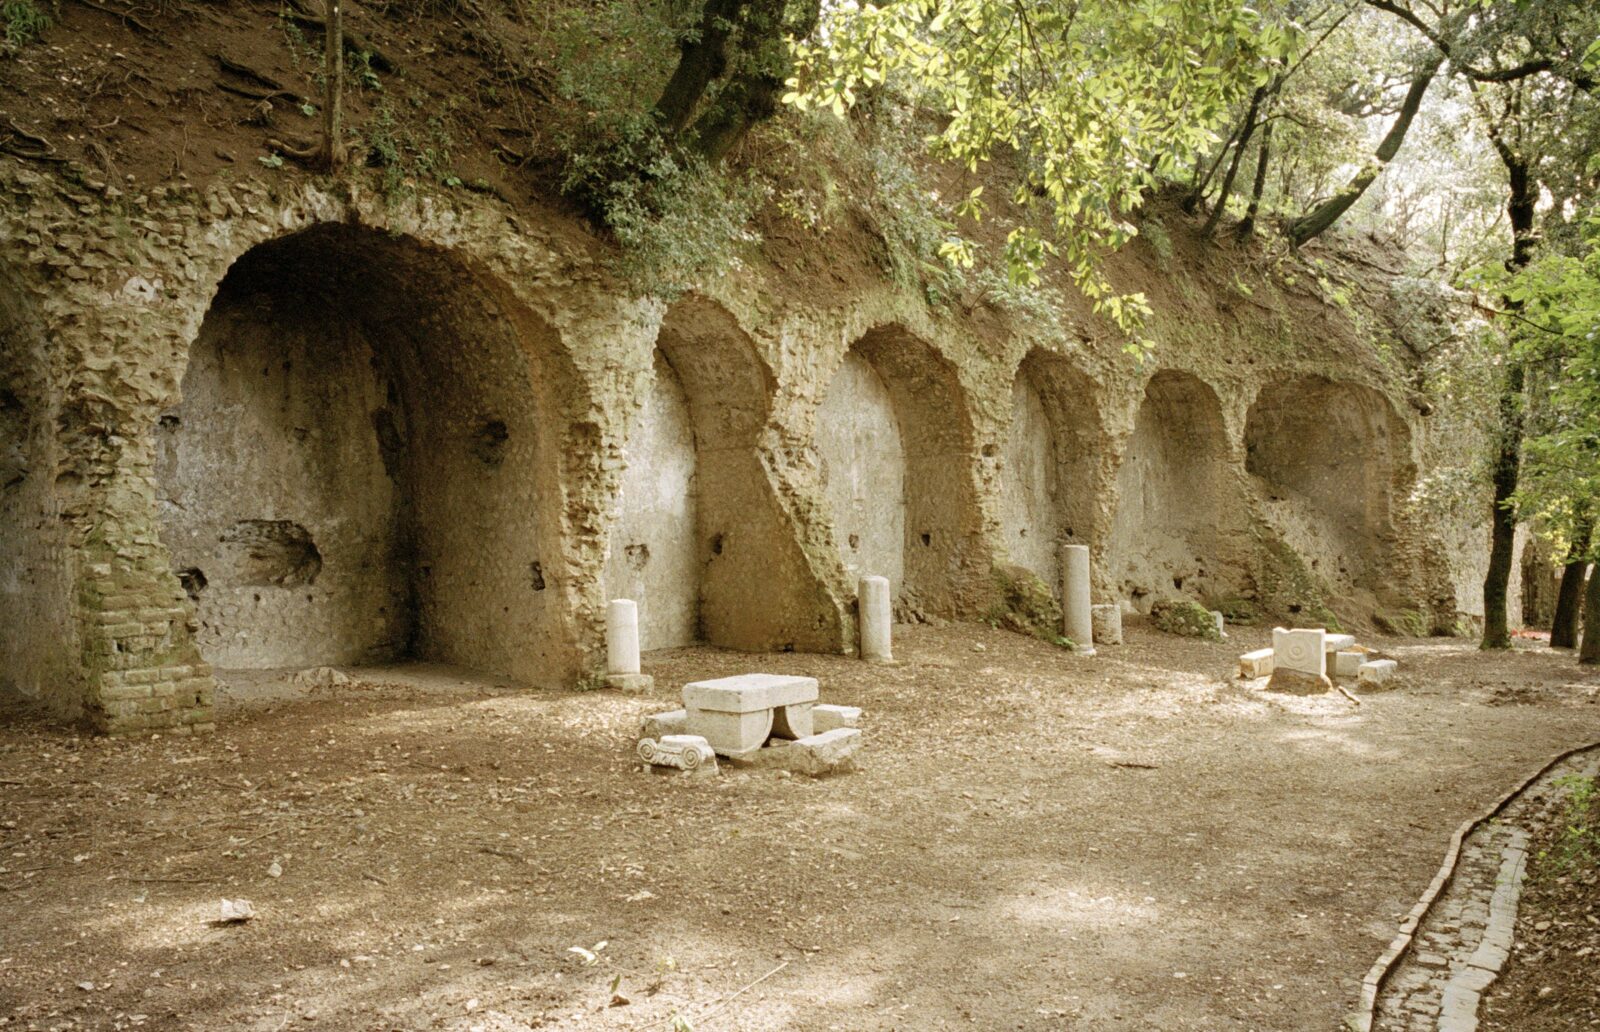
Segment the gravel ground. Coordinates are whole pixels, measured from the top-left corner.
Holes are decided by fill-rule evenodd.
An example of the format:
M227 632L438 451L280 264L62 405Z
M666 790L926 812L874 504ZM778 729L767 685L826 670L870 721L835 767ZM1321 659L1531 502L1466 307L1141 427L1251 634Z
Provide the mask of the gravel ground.
M1402 687L1360 699L1273 696L1231 677L1236 654L1267 642L1265 630L1241 628L1225 646L1177 639L1134 625L1127 644L1089 659L984 626L899 628L896 668L801 654L749 656L698 647L648 655L654 696L529 692L436 666L352 671L356 684L306 690L263 675L231 678L215 735L113 741L71 737L16 716L0 728L0 1025L10 1028L335 1029L670 1029L675 1015L692 1030L1085 1029L1333 1030L1356 1003L1360 979L1435 872L1452 829L1558 750L1600 736L1600 676L1538 646L1487 656L1465 640L1369 641L1402 661ZM825 700L865 707L864 769L821 781L762 771L693 778L642 771L630 749L639 716L673 706L681 682L753 669L816 674ZM213 926L221 898L251 900L257 916L245 925Z

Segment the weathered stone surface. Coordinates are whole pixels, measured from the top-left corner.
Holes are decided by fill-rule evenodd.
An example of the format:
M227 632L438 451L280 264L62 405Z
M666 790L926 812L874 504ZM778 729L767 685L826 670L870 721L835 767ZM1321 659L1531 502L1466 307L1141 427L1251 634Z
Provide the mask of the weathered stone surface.
M637 673L617 673L605 675L605 682L607 686L615 690L630 694L644 694L654 689L654 676Z
M892 605L890 580L881 576L868 576L860 579L858 588L859 650L861 658L867 662L882 663L893 662L891 641L892 629Z
M696 709L740 713L772 709L776 707L816 702L819 694L817 679L812 677L753 673L689 683L682 689L682 697L691 714Z
M680 709L647 716L641 721L640 738L660 739L666 736L686 733L686 711Z
M856 728L837 728L833 730L790 742L779 741L753 755L742 758L755 767L783 769L812 776L818 776L852 770L856 765L856 756L863 743L862 731Z
M1085 654L1094 654L1094 640L1091 597L1091 557L1089 548L1084 545L1067 545L1062 548L1063 591L1063 635L1074 643L1078 652Z
M636 675L640 673L640 643L637 604L631 599L613 599L608 603L606 630L607 658L607 673L611 675Z
M1281 536L1308 554L1328 547L1267 505L1268 534L1254 532L1246 469L1310 497L1302 453L1331 408L1286 435L1275 431L1317 376L1360 404L1339 409L1339 446L1360 445L1364 532L1386 543L1357 574L1444 627L1472 600L1450 582L1482 582L1471 555L1390 509L1379 493L1404 489L1415 420L1388 366L1364 360L1355 336L1322 353L1329 323L1212 312L1151 328L1179 368L1132 374L1115 340L1097 336L1046 349L1008 327L939 316L921 293L884 282L814 295L768 289L769 268L710 280L670 306L617 289L588 245L542 215L424 183L400 203L356 177L347 191L285 170L259 179L140 191L138 232L75 186L12 161L0 171L0 419L0 463L0 509L0 683L108 731L211 723L211 676L203 658L286 667L419 657L490 670L533 684L573 686L601 670L606 600L631 593L639 602L642 648L662 615L664 643L688 641L691 627L715 645L840 653L853 641L851 601L858 572L888 574L895 605L911 616L981 618L993 602L992 569L1014 542L1017 563L1044 567L1065 540L1099 541L1098 597L1144 601L1175 590L1220 599L1281 578L1272 548ZM1282 341L1285 328L1304 344L1292 379L1254 341ZM238 368L267 370L258 389L223 361L225 347L238 346ZM673 491L651 494L650 471L670 471ZM247 456L249 469L228 471L229 450ZM1028 492L1020 507L998 502L1011 489ZM302 289L326 270L331 291Z
M1358 667L1358 680L1361 685L1375 687L1381 686L1393 678L1397 671L1397 661L1384 659L1365 662Z
M1222 640L1213 613L1198 603L1188 600L1162 600L1153 604L1150 611L1151 620L1158 629L1172 634L1214 641Z
M672 767L687 771L692 771L704 768L717 769L714 751L702 736L681 734L665 736L661 739L642 738L637 744L637 754L645 763L655 766Z
M812 709L813 733L820 734L839 728L854 728L859 726L861 715L861 708L828 704L817 704Z
M1213 620L1217 640L1226 640L1228 636L1226 632L1226 620L1224 614L1218 610L1210 610L1209 612Z
M1341 678L1357 677L1359 669L1367 660L1367 653L1353 649L1346 649L1332 653L1332 675Z
M797 739L809 737L814 733L814 703L800 703L775 708L772 734L777 739Z
M1122 614L1120 605L1116 604L1091 605L1092 638L1096 644L1118 645L1123 644Z
M744 712L733 712L697 709L691 706L687 710L685 729L687 733L704 737L719 755L733 758L745 756L760 749L771 736L774 722L774 710L762 709Z
M1273 671L1266 686L1266 690L1280 693L1302 695L1320 694L1332 690L1332 681L1323 674L1311 673L1277 665Z
M1274 667L1276 671L1287 669L1320 677L1326 676L1325 630L1319 629L1293 629L1275 628L1273 632Z
M1274 668L1274 650L1269 647L1251 651L1240 656L1239 661L1239 677L1247 679L1251 679L1270 675Z
M1324 648L1326 652L1331 653L1353 649L1356 643L1353 635L1341 633L1325 633Z

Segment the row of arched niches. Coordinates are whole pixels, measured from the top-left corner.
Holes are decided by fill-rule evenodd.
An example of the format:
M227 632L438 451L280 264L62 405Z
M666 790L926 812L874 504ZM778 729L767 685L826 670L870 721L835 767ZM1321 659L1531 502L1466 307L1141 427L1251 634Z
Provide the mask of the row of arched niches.
M856 575L888 576L902 616L971 616L995 565L1023 566L1057 591L1061 544L1092 546L1098 595L1143 609L1158 598L1250 596L1256 589L1260 522L1345 591L1378 591L1393 544L1392 509L1409 467L1409 431L1380 392L1306 375L1264 381L1240 426L1208 383L1189 372L1122 367L1130 384L1121 401L1061 353L1036 348L1013 369L1003 443L976 444L974 418L956 366L936 348L897 323L868 328L785 391L762 351L725 309L693 294L665 309L647 375L634 377L618 411L596 417L584 378L551 325L512 302L494 279L448 252L397 235L329 224L254 246L227 271L189 349L178 404L159 415L153 458L160 539L197 612L199 651L217 668L260 668L431 659L532 679L573 634L574 608L615 596L637 599L646 650L703 641L743 648L841 649ZM626 428L619 448L600 449L595 425L608 419Z

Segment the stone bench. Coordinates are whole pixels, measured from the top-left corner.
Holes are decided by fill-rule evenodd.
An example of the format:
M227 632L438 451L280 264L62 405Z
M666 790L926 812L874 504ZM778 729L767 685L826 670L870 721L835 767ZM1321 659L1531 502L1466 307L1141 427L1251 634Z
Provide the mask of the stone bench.
M813 735L812 707L820 696L816 678L754 673L685 684L682 695L685 706L685 729L689 734L703 736L717 754L732 758L748 756L761 748L769 738L798 739Z

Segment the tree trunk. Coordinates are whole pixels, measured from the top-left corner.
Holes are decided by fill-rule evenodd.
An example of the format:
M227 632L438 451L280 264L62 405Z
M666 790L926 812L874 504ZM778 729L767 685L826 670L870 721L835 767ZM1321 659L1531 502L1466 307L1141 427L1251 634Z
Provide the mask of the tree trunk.
M1273 122L1269 120L1263 125L1258 152L1258 162L1255 174L1251 198L1245 216L1237 228L1237 234L1240 239L1247 239L1253 234L1261 203L1268 171L1271 152L1270 147Z
M1517 520L1512 502L1519 480L1524 367L1515 361L1508 370L1500 399L1500 437L1492 472L1493 498L1491 514L1491 544L1489 565L1483 588L1485 621L1480 647L1484 649L1505 649L1510 647L1507 602L1509 578L1512 569L1515 532Z
M324 105L324 140L323 161L329 172L337 172L346 162L346 148L342 130L343 56L343 40L341 0L326 0L325 27L325 63L326 93Z
M711 83L726 73L728 64L727 45L738 19L750 0L707 0L698 32L681 43L679 62L655 106L656 119L669 136L675 136L689 125L696 107Z
M786 37L805 38L814 30L820 18L821 0L808 0L793 22L785 22L787 0L745 0L746 9L735 52L727 57L733 66L729 79L712 104L696 118L689 130L689 140L710 164L720 163L753 126L775 114L779 98L792 66Z
M1584 524L1578 528L1570 547L1560 581L1553 620L1550 643L1552 648L1575 648L1578 643L1584 578L1588 565L1586 558L1591 530L1590 525Z
M1600 569L1596 569L1589 578L1585 594L1584 631L1578 659L1580 664L1600 664Z
M1289 225L1286 232L1295 246L1300 246L1327 229L1363 195L1365 191L1396 155L1431 83L1443 63L1443 56L1436 54L1429 65L1422 68L1413 80L1397 117L1375 152L1374 156L1348 184L1332 197Z
M1202 230L1203 236L1210 236L1223 216L1228 198L1245 150L1256 128L1261 103L1267 92L1267 86L1260 86L1253 92L1232 158L1219 190L1219 195L1211 213Z
M1506 605L1516 522L1512 501L1520 475L1520 451L1522 443L1526 366L1519 358L1508 356L1508 370L1499 403L1500 433L1492 474L1493 491L1490 562L1484 586L1485 625L1480 647L1486 649L1510 648L1510 638ZM1508 173L1510 192L1507 208L1513 234L1513 253L1506 266L1514 273L1530 263L1535 245L1534 224L1537 189L1531 178L1528 162L1505 144L1496 132L1494 142ZM1515 310L1516 303L1506 300L1507 310Z

